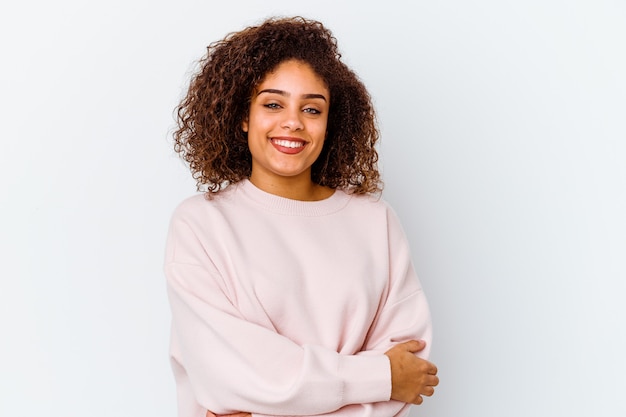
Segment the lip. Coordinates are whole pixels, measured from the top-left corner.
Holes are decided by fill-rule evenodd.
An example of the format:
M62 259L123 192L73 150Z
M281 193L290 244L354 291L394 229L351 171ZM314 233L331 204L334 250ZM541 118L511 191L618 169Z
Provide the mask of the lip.
M301 138L282 136L277 137L271 137L269 140L273 147L280 152L286 154L292 155L297 154L301 152L306 148L307 142ZM297 142L303 146L292 147L288 146L284 146L277 143L277 141L280 142L280 141Z

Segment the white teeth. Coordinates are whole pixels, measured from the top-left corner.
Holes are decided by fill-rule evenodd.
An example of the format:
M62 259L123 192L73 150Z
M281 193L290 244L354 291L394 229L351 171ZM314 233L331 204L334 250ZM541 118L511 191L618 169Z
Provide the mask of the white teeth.
M304 142L275 139L273 141L276 145L289 148L296 148L304 146Z

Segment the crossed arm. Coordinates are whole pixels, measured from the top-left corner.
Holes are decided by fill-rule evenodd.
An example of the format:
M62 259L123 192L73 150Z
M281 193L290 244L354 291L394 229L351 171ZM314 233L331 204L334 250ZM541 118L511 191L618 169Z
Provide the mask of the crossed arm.
M389 359L391 364L392 390L391 395L391 399L400 402L419 405L423 402L423 396L432 396L434 392L434 387L438 385L439 381L437 374L437 367L428 361L413 355L425 348L425 342L413 340L399 344L388 350L385 354ZM252 417L252 414L248 412L240 412L236 413L219 415L207 410L206 417ZM335 413L329 413L325 416L329 416Z
M187 401L195 403L193 415L240 415L272 416L278 413L294 416L321 415L329 417L347 417L358 416L387 417L399 414L410 404L420 404L423 396L431 396L438 381L436 367L425 359L429 348L426 344L412 339L430 340L431 330L428 306L412 267L408 249L400 233L390 233L390 250L394 258L390 271L390 286L361 351L351 355L340 354L332 349L310 345L300 346L287 338L266 328L247 321L229 299L229 294L213 265L203 259L202 248L185 241L174 248L176 256L167 261L166 272L173 315L173 345L171 352L178 383L188 388L185 393L194 394Z

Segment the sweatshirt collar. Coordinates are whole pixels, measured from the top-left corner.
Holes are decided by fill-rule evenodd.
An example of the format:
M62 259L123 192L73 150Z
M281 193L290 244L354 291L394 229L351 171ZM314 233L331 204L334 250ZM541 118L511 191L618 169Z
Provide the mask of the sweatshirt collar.
M245 179L236 184L236 186L243 198L252 201L253 203L266 210L285 215L302 216L322 216L334 213L344 208L352 197L342 190L338 189L329 197L325 199L317 201L303 201L290 199L269 193L258 188L247 179Z

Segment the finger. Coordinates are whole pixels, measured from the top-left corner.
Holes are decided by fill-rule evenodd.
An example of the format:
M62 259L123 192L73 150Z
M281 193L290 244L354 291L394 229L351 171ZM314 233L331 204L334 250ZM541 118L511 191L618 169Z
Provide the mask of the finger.
M433 395L435 390L434 391L434 387L430 386L425 386L421 393L421 394L429 397Z
M212 412L208 409L205 417L249 417L251 413L244 412L240 412L228 414L216 414Z
M403 343L404 348L410 352L413 353L419 352L425 348L426 344L423 340L412 340Z
M438 369L434 364L430 363L431 366L429 367L428 372L428 373L432 375L436 375L438 373Z
M431 375L426 375L423 380L423 386L425 387L429 386L430 387L434 387L438 385L439 383L439 379L437 376Z

